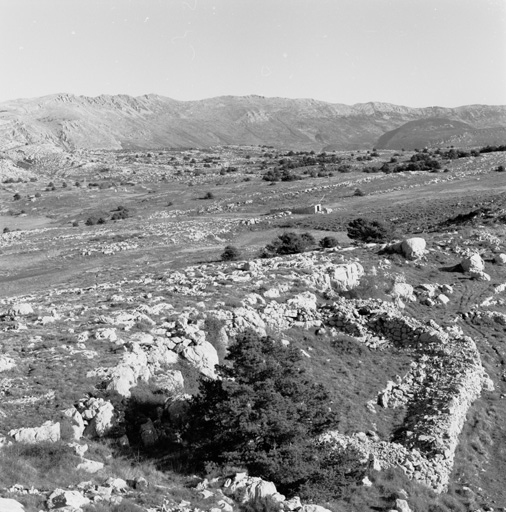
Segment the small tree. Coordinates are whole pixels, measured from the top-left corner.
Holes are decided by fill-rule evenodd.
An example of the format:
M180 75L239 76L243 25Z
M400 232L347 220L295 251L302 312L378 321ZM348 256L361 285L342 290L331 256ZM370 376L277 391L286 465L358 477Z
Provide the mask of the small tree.
M226 359L231 365L217 367L222 379L216 380L201 379L199 394L192 399L189 412L188 425L183 435L189 446L190 454L196 466L202 467L208 462L239 465L247 468L250 474L273 481L281 491L292 494L319 472L319 462L323 457L314 441L316 436L337 425L337 414L331 410L331 402L328 394L322 385L314 383L301 367L301 355L299 349L284 346L279 342L269 337L261 337L252 331L240 335L230 348Z
M276 255L297 254L305 251L310 247L316 244L314 237L309 233L300 234L293 232L287 232L280 235L264 248L261 256L268 257Z
M221 260L224 261L232 261L237 260L241 257L241 253L239 249L234 246L229 245L224 248L223 254L222 252L221 256Z

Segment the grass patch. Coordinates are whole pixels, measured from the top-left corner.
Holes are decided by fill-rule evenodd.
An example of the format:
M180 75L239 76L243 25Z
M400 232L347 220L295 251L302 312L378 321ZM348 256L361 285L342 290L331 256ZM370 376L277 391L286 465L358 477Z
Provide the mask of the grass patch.
M0 464L0 487L10 487L21 482L26 487L34 487L38 489L47 489L57 487L65 487L77 483L83 479L83 474L75 469L80 459L64 442L46 443L32 444L15 443L2 449L2 458Z

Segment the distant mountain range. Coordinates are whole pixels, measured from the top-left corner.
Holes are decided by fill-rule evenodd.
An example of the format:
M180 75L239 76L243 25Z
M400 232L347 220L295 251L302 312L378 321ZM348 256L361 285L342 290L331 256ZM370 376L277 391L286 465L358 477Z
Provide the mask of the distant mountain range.
M179 101L152 94L136 97L124 95L89 97L66 94L57 94L33 99L21 99L0 103L0 149L10 149L24 145L50 144L65 149L119 149L200 148L219 145L270 145L284 149L317 150L348 150L377 148L392 149L409 149L453 145L479 146L487 144L504 144L506 140L506 106L471 105L454 108L433 107L415 108L373 102L349 106L308 99L269 98L258 96L235 97L226 96L196 101Z

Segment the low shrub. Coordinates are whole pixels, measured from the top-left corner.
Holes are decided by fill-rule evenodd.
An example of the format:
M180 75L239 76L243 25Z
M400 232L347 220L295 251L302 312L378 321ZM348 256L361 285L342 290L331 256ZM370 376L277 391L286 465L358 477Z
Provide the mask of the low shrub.
M241 253L239 249L238 248L234 246L229 245L224 248L223 254L222 252L221 256L221 260L224 261L233 261L237 260L241 257Z
M339 246L339 242L338 241L335 237L334 237L329 236L325 237L319 241L319 246L322 248L331 248Z

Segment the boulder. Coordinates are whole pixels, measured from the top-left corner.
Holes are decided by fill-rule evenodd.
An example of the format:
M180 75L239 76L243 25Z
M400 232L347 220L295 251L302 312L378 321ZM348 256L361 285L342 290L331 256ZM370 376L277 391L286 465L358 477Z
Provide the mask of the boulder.
M281 502L285 501L285 497L277 492L276 486L271 482L265 481L258 477L251 477L246 475L246 473L237 473L233 480L227 480L224 485L224 493L230 496L244 504L248 504L253 507L262 505L269 501Z
M39 427L25 428L13 429L7 433L18 442L30 444L35 444L43 442L56 442L60 440L60 423L55 423L48 421Z
M90 504L90 500L77 491L72 491L60 489L57 489L52 492L47 501L47 507L50 509L59 509L65 507L71 507L76 509L80 509L84 506Z
M92 474L96 473L102 469L103 469L104 465L104 463L83 458L81 462L82 463L79 463L76 469L79 470L87 472Z
M309 505L304 505L297 511L300 512L331 512L330 510L318 505L314 505L308 504Z
M412 512L412 511L407 501L403 499L396 499L395 507L398 512Z
M491 279L490 275L482 271L470 271L469 274L473 279L480 281L490 281Z
M479 254L475 253L468 257L463 259L461 262L462 271L466 272L475 273L479 273L484 271L485 265L483 260Z
M336 265L329 270L330 281L333 286L340 291L348 291L358 286L360 279L364 274L364 268L360 263L356 262Z
M412 301L416 301L416 298L414 294L414 287L406 283L398 282L393 285L392 289L389 293L392 297L405 300Z
M15 361L12 358L5 355L0 355L0 372L6 371L11 369L15 367L16 365Z
M16 500L8 498L0 498L0 511L5 512L25 512L24 506Z
M13 304L9 310L9 314L16 316L23 316L31 314L35 313L34 312L33 308L30 304L26 303L15 303L17 304Z
M174 393L180 391L184 388L184 379L181 371L177 370L168 370L164 374L156 376L152 381L153 386L165 393Z
M406 259L411 260L415 260L421 258L426 252L426 243L425 239L418 237L413 237L405 240L401 242L400 248L400 252L404 255Z
M211 378L216 378L215 370L215 366L219 364L219 358L216 350L212 344L204 340L202 344L185 347L182 353L183 357L196 367L203 374Z
M94 403L95 409L93 416L89 424L84 432L92 437L103 437L109 433L113 427L115 422L114 407L110 402L102 400L97 404Z
M498 254L494 257L494 262L498 265L502 266L506 265L506 254L502 253Z

